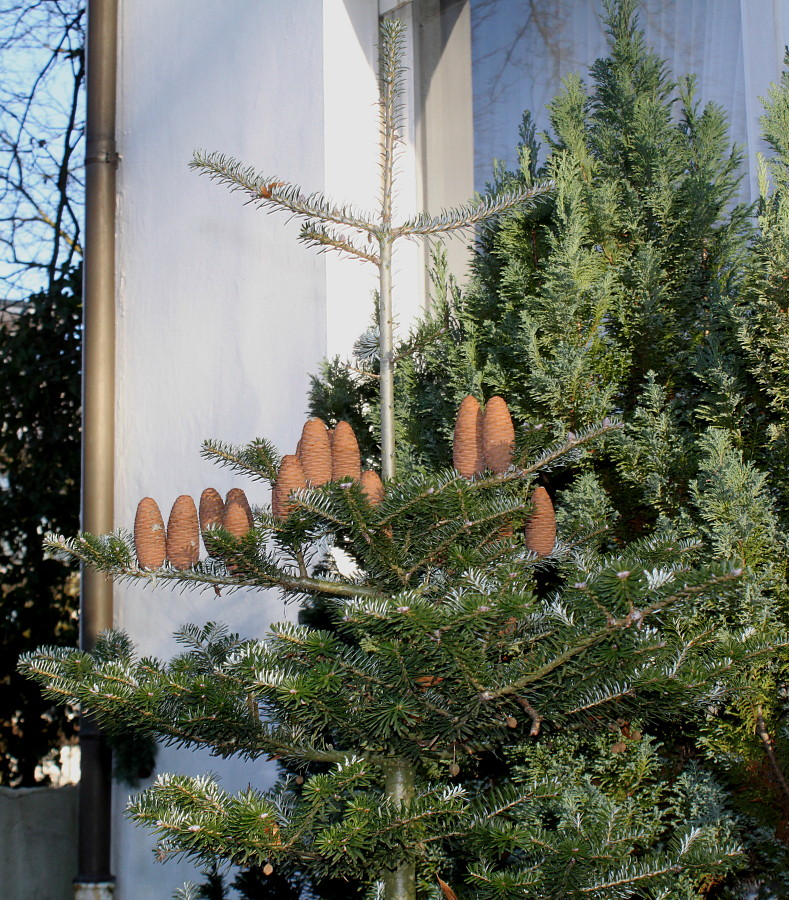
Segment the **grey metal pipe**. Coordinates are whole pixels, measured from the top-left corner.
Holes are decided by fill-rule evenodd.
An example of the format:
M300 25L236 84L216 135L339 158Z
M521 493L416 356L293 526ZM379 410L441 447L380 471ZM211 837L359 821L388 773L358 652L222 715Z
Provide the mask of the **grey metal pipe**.
M82 529L97 534L111 532L114 522L115 294L115 211L117 152L115 143L118 0L88 0L85 248L83 275L83 380ZM81 717L81 765L78 870L75 886L75 900L85 897L110 896L113 880L110 869L111 797L111 759L96 724L87 716ZM103 576L91 571L82 572L80 642L82 649L91 650L99 633L113 625L112 584Z

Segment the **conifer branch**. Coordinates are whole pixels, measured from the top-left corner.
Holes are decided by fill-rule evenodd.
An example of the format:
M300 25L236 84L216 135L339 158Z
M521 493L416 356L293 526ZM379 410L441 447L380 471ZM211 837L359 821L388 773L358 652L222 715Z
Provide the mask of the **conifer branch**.
M43 648L35 654L26 654L20 661L22 669L42 682L44 692L49 696L87 706L112 730L118 710L122 709L134 719L135 726L159 733L172 743L212 747L216 755L228 756L240 753L252 757L263 755L273 758L342 763L354 758L364 758L373 761L384 759L375 752L351 752L320 746L314 740L303 740L302 729L266 725L256 718L253 730L243 727L240 733L233 734L233 728L221 722L227 736L221 737L214 728L220 724L215 713L188 711L186 716L175 714L168 699L177 700L189 691L180 672L174 679L167 672L141 662L136 669L130 668L132 661L112 667L97 667L89 654L79 654L79 662L86 676L76 684L72 681L73 658L61 648ZM228 680L223 673L219 673L221 680Z
M532 724L529 732L530 736L535 737L540 733L543 718L531 705L525 698L516 695L512 698L523 708L531 720Z
M552 672L561 667L578 655L606 638L616 631L633 626L637 622L631 614L626 617L609 622L604 627L592 632L584 639L568 647L549 662L534 671L527 674L507 685L496 689L485 689L480 698L487 701L514 694L526 687L539 682ZM698 584L687 584L673 594L640 610L637 621L642 621L648 617L656 614L680 601L699 594L713 587L737 580L742 576L742 570L733 570L732 572L712 576Z
M270 483L275 482L282 459L272 443L264 438L257 438L245 446L239 447L218 441L206 440L203 444L200 452L202 457L220 465L229 467L243 475Z
M380 520L380 526L388 526L429 498L435 498L447 492L459 492L464 489L474 492L484 492L494 486L529 480L536 472L550 467L575 450L595 441L604 435L622 427L617 421L610 419L599 425L588 429L562 442L558 442L546 450L533 462L524 466L513 466L508 470L500 474L488 474L468 482L457 474L456 470L445 470L424 480L424 487L421 491L414 490L417 481L408 484L409 490L403 492L402 502L398 501L397 495L387 498L382 506L384 514Z
M133 552L128 537L118 533L101 540L84 533L75 538L49 534L43 539L46 547L107 574L119 581L128 580L143 581L152 586L162 582L193 586L238 588L251 587L277 587L287 593L357 598L386 599L387 595L376 589L364 585L292 574L281 570L269 571L258 569L253 574L229 573L223 566L200 563L191 569L181 570L166 568L151 571L138 568L133 561ZM118 559L118 548L122 548L123 558ZM241 558L242 563L249 566L248 560Z
M343 497L346 506L351 513L355 526L359 529L362 538L368 546L369 551L380 565L390 570L403 586L407 586L409 575L399 563L395 562L391 554L392 541L385 529L372 525L367 522L365 514L366 507L369 515L369 505L361 498L361 492L352 488L343 492Z
M310 223L304 225L300 233L300 240L309 246L317 247L323 250L335 250L361 260L369 262L376 266L380 265L380 259L374 252L362 249L353 243L349 237L331 231L327 228Z
M580 894L593 894L598 896L605 891L621 890L626 885L637 884L645 880L654 880L662 876L676 876L678 871L695 869L710 866L710 860L706 859L702 862L698 863L691 859L683 859L680 867L677 859L669 859L662 865L645 865L634 871L622 872L620 877L609 880L596 880L594 884L577 888ZM715 865L722 866L726 860L742 856L742 848L738 846L716 860Z
M367 378L374 380L379 380L381 376L377 373L365 370L354 366L347 362L343 364L344 368L361 376Z
M529 507L528 503L515 503L503 511L495 511L474 519L458 519L453 522L440 521L430 526L428 532L436 537L443 533L444 536L423 555L417 558L415 562L403 573L406 583L416 573L435 562L440 561L450 547L456 544L461 536L470 532L482 526L494 523L499 526L487 537L489 538L505 524L512 515L519 512L524 513L528 511Z
M393 359L396 364L405 359L413 357L427 348L449 333L449 324L437 322L433 319L427 319L421 323L417 330L411 334L407 340L401 344Z
M550 181L528 187L508 189L497 193L484 195L476 202L442 211L436 217L425 212L393 228L394 237L406 236L410 237L449 233L459 230L473 227L515 208L533 205L539 200L555 192L555 185Z
M249 202L270 211L283 210L308 220L319 220L377 235L377 223L372 213L356 211L348 205L337 206L317 192L307 196L296 186L279 180L276 176L265 176L260 173L223 153L198 150L194 154L189 167L229 187L231 191L240 190L249 196Z
M402 61L405 48L405 33L403 23L395 19L382 22L378 49L379 59L378 79L379 87L379 129L380 151L379 159L381 190L379 201L382 227L388 229L391 213L392 193L396 152L401 143L399 132L402 126L402 98L404 90L403 82L405 71Z
M617 420L613 418L607 418L599 425L588 428L578 434L574 434L562 442L558 442L546 450L542 455L526 466L518 467L517 474L521 478L549 468L555 463L566 457L576 449L598 440L606 434L622 429L623 425ZM507 480L508 476L505 472L503 476L494 476L502 480Z

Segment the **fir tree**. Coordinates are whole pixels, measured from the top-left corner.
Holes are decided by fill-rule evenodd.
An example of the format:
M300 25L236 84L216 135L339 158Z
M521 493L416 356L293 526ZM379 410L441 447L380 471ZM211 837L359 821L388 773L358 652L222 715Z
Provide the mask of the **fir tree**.
M740 152L729 144L724 113L712 104L699 108L692 77L674 83L664 63L647 48L635 18L636 3L606 4L609 56L593 65L589 85L572 75L553 104L544 166L528 115L524 119L518 172L497 174L498 182L517 186L549 174L556 183L555 203L500 217L480 232L472 282L463 294L439 291L433 328L442 327L429 351L415 353L400 370L401 419L418 407L422 422L432 422L431 436L411 443L413 464L430 467L447 452L451 437L444 411L470 390L482 399L498 393L511 398L527 444L537 450L558 434L610 415L620 416L624 426L577 465L543 478L565 520L582 522L604 551L624 548L667 527L699 544L701 556L742 565L746 574L734 602L715 601L718 625L760 628L786 620L787 609L786 352L787 167L789 163L789 77L770 90L762 123L775 155L761 166L762 195L754 228L748 207L737 203ZM749 825L752 876L773 881L771 889L787 896L787 886L776 886L786 868L786 847L768 835L770 827L785 836L789 810L785 654L752 668L748 679L759 695L714 706L716 714L671 725L651 724L671 746L695 757L704 752ZM331 377L324 377L313 392L314 408L344 410L344 399L333 394Z
M574 226L568 235L550 219L540 226L539 244L554 255L531 277L565 302L548 343L514 304L501 305L535 360L548 358L531 385L508 393L521 413L532 390L557 406L550 416L523 417L525 426L510 465L464 479L441 453L441 440L415 451L405 439L395 477L395 435L404 432L403 405L397 421L392 380L397 355L405 379L427 382L448 410L459 387L487 390L508 367L495 362L495 332L482 326L452 357L459 364L443 386L418 368L436 352L443 335L474 321L453 322L450 290L436 320L396 355L391 334L390 247L399 236L431 235L503 216L508 209L546 192L529 176L464 209L392 223L392 161L396 144L400 26L386 23L381 33L382 209L377 219L215 156L198 155L198 167L264 204L306 219L303 238L311 244L358 256L380 267L379 335L360 342L378 371L384 498L379 503L350 479L299 491L288 500L289 511L258 508L251 528L241 538L220 527L206 532L211 558L184 569L139 567L129 534L52 539L50 545L117 578L172 581L189 587L277 587L286 597L320 601L332 629L282 623L265 640L241 640L218 625L186 626L179 635L185 651L168 663L138 657L122 633L108 633L92 654L50 649L26 656L22 666L50 695L86 705L111 733L132 728L221 755L282 759L306 776L287 777L269 794L251 788L231 797L210 777L164 776L130 804L130 816L159 836L162 856L181 854L208 863L226 860L265 872L359 880L389 900L419 896L476 897L691 897L733 868L742 854L718 791L707 774L686 769L671 787L661 775L666 763L636 722L681 720L714 704L762 702L762 684L749 684L752 660L785 643L767 608L759 629L744 621L738 604L745 576L736 537L730 559L704 560L703 534L687 541L680 527L655 527L621 551L601 536L613 508L595 474L601 449L615 444L618 422L606 417L629 375L597 241L601 208L592 216L574 177L586 170L565 153L552 171L557 191L550 215ZM560 540L549 554L527 549L523 529L533 518L536 477L558 483L566 467L580 473L565 492L574 502L560 510ZM271 483L281 467L277 450L261 439L244 448L207 444L205 454L245 475ZM614 41L623 28L622 64L637 67L641 46L624 7L610 7ZM733 517L722 492L714 516L730 515L734 528L743 514L769 521L768 497ZM656 107L665 99L655 63L638 69ZM599 141L616 145L617 117L613 108L599 114ZM512 776L505 784L489 778L484 762L508 754ZM315 551L340 545L357 565L352 575L333 568L330 554ZM575 378L571 399L552 389L554 368ZM637 222L639 194L634 186L627 216L647 237L657 222ZM528 235L530 212L502 219ZM692 266L677 236L675 269ZM710 462L718 451L731 461L738 450L709 443ZM675 340L677 354L687 357L691 341ZM743 477L758 478L743 459ZM552 304L543 302L540 315L550 318Z

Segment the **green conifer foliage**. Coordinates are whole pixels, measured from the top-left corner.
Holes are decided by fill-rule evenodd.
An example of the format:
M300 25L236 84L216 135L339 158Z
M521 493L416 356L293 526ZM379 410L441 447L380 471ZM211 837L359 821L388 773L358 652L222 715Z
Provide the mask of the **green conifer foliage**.
M729 209L738 189L740 153L729 145L724 113L711 104L699 111L691 78L676 89L662 61L646 48L634 14L634 2L607 4L611 55L593 66L590 91L578 75L566 78L563 91L550 105L553 133L549 140L549 158L540 172L556 181L556 202L502 217L481 232L475 279L455 315L466 340L463 393L481 386L484 393L505 395L522 420L573 428L613 412L633 410L648 372L677 389L677 369L691 377L678 398L682 413L697 417L697 395L705 388L710 395L708 421L726 404L713 385L699 384L696 361L712 342L707 331L733 328L729 311L732 274L745 243L746 208ZM522 128L521 171L498 175L501 184L531 184L536 177L538 148L528 115ZM453 333L441 349L447 351L457 335Z
M605 3L609 53L592 67L588 83L570 75L550 107L551 127L543 166L529 115L523 121L518 172L496 173L497 183L528 184L547 173L556 183L555 201L503 216L481 229L471 283L462 296L439 292L431 328L452 322L429 352L415 354L401 371L403 419L416 407L435 437L412 444L413 465L430 466L449 444L444 408L470 390L482 400L497 393L509 398L521 426L521 445L536 450L558 435L614 414L624 426L570 469L543 475L567 529L582 524L603 550L634 548L642 538L666 531L697 544L699 558L727 560L745 570L740 592L696 607L695 616L720 615L719 627L764 627L789 616L786 537L789 520L787 468L787 296L789 155L789 75L770 90L762 122L774 156L763 164L757 221L738 197L740 152L729 144L725 113L714 105L699 106L690 76L675 83L663 62L646 45L638 26L635 0ZM770 878L761 867L786 861L759 829L766 822L786 838L789 807L785 653L770 663L753 664L748 680L761 698L713 705L706 717L687 720L681 730L652 723L665 742L699 755L702 747L750 822L753 877Z
M789 74L785 72L779 85L772 86L764 102L765 114L761 119L765 138L774 150L769 161L762 160L760 179L761 196L758 211L758 232L747 261L740 298L735 311L741 345L745 355L745 365L756 386L756 395L748 412L759 437L755 452L760 453L763 466L770 469L773 488L780 492L782 509L789 505L789 483L786 475L789 458L786 429L789 412L789 348L789 282L787 276L789 261L789 88Z
M658 759L652 744L627 724L635 716L649 721L655 696L668 697L677 712L722 699L729 681L742 687L748 658L774 649L761 632L716 629L693 613L739 591L740 570L692 565L693 548L653 540L628 556L585 555L560 547L547 563L524 549L521 538L500 538L501 525L528 519L531 473L587 446L609 427L570 440L533 463L522 460L507 473L466 481L451 470L390 481L384 502L371 507L356 484L336 483L298 493L297 507L285 522L260 509L253 530L240 540L219 528L209 534L212 558L186 571L136 569L128 537L82 537L56 544L114 576L209 586L277 585L289 596L321 596L334 626L328 632L286 623L274 627L267 641L242 641L216 625L186 627L179 637L186 651L169 663L138 658L123 634L109 634L93 655L53 649L27 656L23 666L52 694L91 707L111 733L134 726L179 744L210 747L217 755L283 759L307 772L308 763L324 764L299 787L289 776L269 795L252 789L230 797L212 779L165 776L131 803L130 815L159 836L162 854L298 871L371 883L398 858L414 862L423 889L438 873L468 897L566 896L631 897L647 885L660 896L691 896L701 881L729 871L742 852L707 780L686 774L672 790L652 782ZM302 561L317 535L339 537L360 568L355 576L305 574ZM479 757L521 741L517 779L501 786L481 777L472 791L457 778L477 772ZM388 770L403 761L416 773L413 797L398 804L382 793ZM589 735L608 783L579 766L575 735ZM539 570L557 563L567 575L561 587L546 594L539 589Z
M722 350L717 380L694 371L713 341L740 335L728 288L732 255L742 251L743 212L725 213L736 189L736 155L728 152L722 115L712 107L698 113L686 88L679 125L669 115L670 81L636 29L631 1L607 5L612 57L594 68L595 92L571 78L553 108L555 135L547 170L556 183L553 200L538 182L532 132L526 122L519 174L502 174L493 196L434 220L425 215L397 226L385 214L377 221L216 155L199 155L195 165L254 198L304 217L306 243L355 255L385 269L392 240L484 222L475 288L463 298L438 266L433 316L384 362L397 371L394 437L374 378L363 378L366 409L354 395L355 381L335 366L343 406L368 426L363 453L373 458L377 439L400 454L378 506L349 480L298 491L285 519L260 504L251 530L239 538L218 527L208 532L209 558L187 569L142 570L128 534L51 539L50 545L115 577L204 588L277 588L287 599L308 600L324 612L327 628L280 623L265 640L243 640L215 624L186 626L178 635L185 652L168 662L138 657L124 634L109 632L93 654L47 648L26 656L21 665L51 696L85 704L111 733L131 729L225 756L283 760L292 771L272 790L227 794L212 777L164 776L131 803L130 816L159 836L161 856L183 855L206 864L222 860L299 880L347 878L390 900L446 898L692 898L742 864L745 851L717 784L701 767L676 762L675 745L644 736L647 729L668 733L717 710L758 709L766 732L775 707L765 707L772 670L751 678L754 661L770 659L788 643L777 619L782 570L761 565L778 544L777 532L743 543L738 528L772 529L780 520L771 492L738 438L722 431L741 373ZM520 420L512 467L466 480L449 467L452 421L462 395L506 395ZM266 440L240 448L208 443L205 454L258 481L273 481L281 458ZM527 550L524 539L538 482L558 497L559 541L545 557ZM374 331L359 340L359 367L375 374L388 352ZM710 436L696 447L694 397L704 395ZM635 458L662 461L645 494L635 473ZM676 499L677 475L663 458L663 447L687 467L683 496ZM329 549L341 546L355 566L340 571ZM421 438L412 428L417 414L436 426ZM327 408L334 403L333 384L315 384ZM730 310L722 326L712 324L711 308ZM385 140L384 195L393 150ZM706 483L715 466L727 469L720 483ZM743 611L760 609L758 628ZM350 417L335 406L330 421Z

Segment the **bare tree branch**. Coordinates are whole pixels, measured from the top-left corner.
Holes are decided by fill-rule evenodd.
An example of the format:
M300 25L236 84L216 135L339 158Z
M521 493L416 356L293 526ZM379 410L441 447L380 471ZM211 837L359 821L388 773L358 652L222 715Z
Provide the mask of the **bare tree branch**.
M0 224L0 308L22 301L41 288L51 288L61 272L73 266L81 255L81 231L83 198L82 149L84 130L84 82L85 0L32 0L4 3L0 11Z

